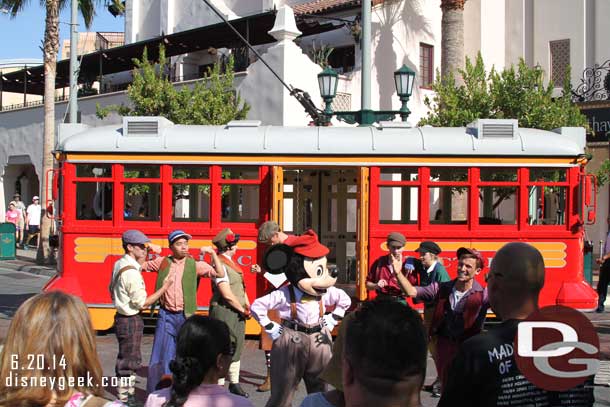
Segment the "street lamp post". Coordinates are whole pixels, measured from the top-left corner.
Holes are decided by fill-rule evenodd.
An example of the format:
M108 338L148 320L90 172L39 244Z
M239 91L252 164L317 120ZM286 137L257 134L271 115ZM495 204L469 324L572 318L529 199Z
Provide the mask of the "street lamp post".
M401 68L394 72L394 79L397 93L402 104L399 111L387 110L376 111L369 109L363 109L356 111L332 111L332 101L336 95L338 80L338 74L331 67L326 67L322 72L318 74L318 82L321 96L325 103L325 108L323 113L326 119L326 123L329 123L332 116L336 116L340 120L353 124L357 123L364 126L370 125L379 121L395 119L394 118L398 113L401 117L402 121L406 122L410 112L407 106L408 100L412 94L415 76L415 72L404 64Z

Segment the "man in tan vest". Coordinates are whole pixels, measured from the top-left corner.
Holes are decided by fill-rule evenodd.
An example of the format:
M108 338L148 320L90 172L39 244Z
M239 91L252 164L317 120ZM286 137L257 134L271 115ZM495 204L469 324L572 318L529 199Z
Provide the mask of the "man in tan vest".
M217 248L224 272L224 276L215 278L212 286L213 294L210 304L210 316L226 323L229 328L232 343L236 347L228 373L229 383L229 391L234 394L245 397L250 395L242 389L239 383L240 359L245 340L245 321L250 318L250 303L246 292L242 270L240 265L232 260L237 251L237 246L240 236L233 233L231 229L225 228L214 237L212 242ZM225 384L222 379L219 384Z

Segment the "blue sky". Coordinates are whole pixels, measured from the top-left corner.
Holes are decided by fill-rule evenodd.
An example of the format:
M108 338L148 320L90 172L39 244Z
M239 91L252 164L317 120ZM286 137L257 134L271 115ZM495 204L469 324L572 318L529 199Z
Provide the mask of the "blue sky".
M23 58L36 58L42 60L42 54L41 47L44 34L44 23L45 11L38 0L30 0L21 14L14 18L0 12L0 60ZM100 2L90 31L124 31L124 19L120 17L114 18ZM61 22L68 23L70 19L70 1L66 1L67 6L60 14L60 34L61 40L69 38L69 26ZM87 31L79 14L79 32Z

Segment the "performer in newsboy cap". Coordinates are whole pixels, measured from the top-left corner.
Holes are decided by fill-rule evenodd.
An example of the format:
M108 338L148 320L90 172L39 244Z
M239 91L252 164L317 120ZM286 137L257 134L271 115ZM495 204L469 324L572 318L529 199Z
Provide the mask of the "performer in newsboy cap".
M128 230L122 234L122 245L125 255L115 262L109 287L110 294L116 309L114 323L119 349L115 369L116 377L130 377L128 387L118 387L118 396L120 401L129 405L135 405L135 385L136 373L141 364L141 344L144 326L140 311L154 303L164 294L172 283L174 279L168 278L163 283L152 295L148 296L143 278L141 274L141 266L145 261L149 249L156 248L145 234L138 230Z
M467 339L477 334L481 331L489 304L487 292L474 278L484 269L484 260L481 254L474 248L460 247L456 253L458 259L457 276L454 280L441 283L435 281L427 286L420 286L414 287L409 280L401 273L397 273L398 282L405 294L422 301L435 303L429 331L431 335L437 335L437 356L435 360L438 374L441 381L441 388L446 379L446 375L448 368L456 354L460 344ZM398 267L399 263L395 260L394 264Z
M214 278L212 286L213 295L210 304L210 316L226 323L230 332L231 340L235 347L228 373L229 385L229 392L244 397L249 397L248 393L243 390L239 382L240 360L245 340L245 321L250 318L250 304L247 294L242 269L240 265L232 260L236 253L240 235L235 233L229 228L224 228L213 239L213 243L217 248L224 272L224 276ZM219 381L219 384L224 385L224 378Z
M176 335L187 318L197 311L197 295L198 279L202 277L210 278L224 275L223 268L214 249L210 246L201 247L200 252L211 256L215 268L204 261L196 261L189 253L189 242L193 237L182 230L174 230L168 234L168 242L171 252L169 256L159 257L143 264L142 270L147 271L157 272L156 288L161 287L166 279L173 279L172 288L164 293L160 298L160 307L148 372L147 389L148 393L153 392L163 375L170 375L169 363L175 358L176 346Z
M384 297L400 301L406 305L404 295L397 281L396 274L399 270L405 276L409 274L408 271L413 270L414 267L412 259L404 258L402 253L407 240L404 235L398 232L391 232L387 237L386 243L389 253L378 258L372 265L366 279L366 286L368 290L375 291L378 297ZM394 269L394 261L399 265L398 269Z

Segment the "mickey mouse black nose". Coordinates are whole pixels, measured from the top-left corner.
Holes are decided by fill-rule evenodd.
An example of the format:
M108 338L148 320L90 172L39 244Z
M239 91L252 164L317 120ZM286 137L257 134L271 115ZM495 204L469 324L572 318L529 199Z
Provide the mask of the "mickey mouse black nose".
M336 265L330 265L329 267L328 265L329 275L333 278L337 278L338 276L338 269Z

